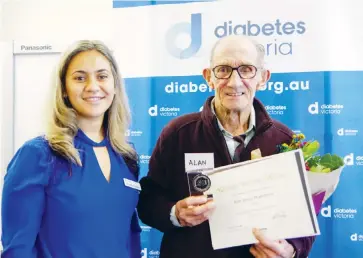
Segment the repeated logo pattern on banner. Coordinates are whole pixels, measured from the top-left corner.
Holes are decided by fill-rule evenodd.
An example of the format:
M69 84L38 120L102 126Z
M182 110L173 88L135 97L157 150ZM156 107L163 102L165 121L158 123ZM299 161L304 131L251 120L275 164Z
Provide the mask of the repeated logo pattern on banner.
M363 106L361 101L363 96L363 65L357 66L354 60L334 60L329 45L335 34L335 39L340 38L334 27L329 26L329 12L324 12L327 16L323 18L317 14L323 10L310 1L291 3L282 9L276 9L280 2L269 4L263 3L265 11L261 11L260 2L253 3L241 1L217 1L219 2L168 5L144 7L126 8L119 4L114 4L115 21L117 29L123 34L115 36L115 41L125 45L124 35L133 35L132 42L141 48L130 53L130 49L118 50L119 58L127 60L134 57L135 63L122 64L121 69L127 77L126 84L133 112L133 125L127 133L140 155L142 177L147 173L149 160L155 143L162 129L171 119L187 113L200 111L205 99L214 93L208 86L201 75L202 69L208 64L209 52L213 44L217 39L230 34L244 34L256 37L266 49L267 66L271 69L272 77L264 89L257 93L257 97L264 103L269 114L295 131L304 133L308 139L317 139L321 144L321 153L330 152L343 156L346 166L343 172L340 183L333 197L324 205L318 218L321 232L314 245L310 258L339 258L346 257L357 258L363 255L363 203L361 199L363 175ZM155 258L159 256L159 248L162 234L146 225L142 225L143 258ZM149 16L147 20L135 21L135 25L123 25L129 18ZM362 49L354 49L357 55L363 57ZM129 33L135 31L136 25L141 32L136 35ZM342 63L350 63L352 67L339 65Z

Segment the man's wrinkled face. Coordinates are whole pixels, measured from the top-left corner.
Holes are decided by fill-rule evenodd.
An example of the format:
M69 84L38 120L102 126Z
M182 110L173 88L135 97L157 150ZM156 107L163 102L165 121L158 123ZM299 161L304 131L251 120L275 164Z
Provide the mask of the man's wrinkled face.
M261 70L261 66L259 62L259 54L254 44L248 41L234 40L236 41L223 42L218 45L215 50L211 68L204 70L203 74L209 85L209 86L215 90L215 107L229 110L239 112L251 106L257 90L264 85L267 79L265 72Z

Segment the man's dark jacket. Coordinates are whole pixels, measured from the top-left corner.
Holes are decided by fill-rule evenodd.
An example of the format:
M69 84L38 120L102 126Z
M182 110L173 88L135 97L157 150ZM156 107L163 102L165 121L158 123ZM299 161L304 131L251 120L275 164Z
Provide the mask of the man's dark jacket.
M249 251L250 246L235 247L222 250L213 250L209 228L208 221L194 227L175 227L170 220L170 212L172 207L176 202L189 196L189 191L187 179L185 172L184 153L214 153L214 166L219 167L233 163L232 162L224 137L218 127L216 118L211 109L211 101L214 97L208 97L201 112L184 115L173 120L163 129L150 159L148 175L140 181L142 189L139 200L138 212L142 222L164 233L160 250L160 258L246 258L253 257ZM263 157L277 153L277 145L291 142L293 132L281 123L270 118L260 100L254 99L254 107L256 115L256 128L255 135L250 141L241 155L242 161L251 159L251 151L259 148ZM314 237L287 240L296 248L296 258L306 258L314 241Z

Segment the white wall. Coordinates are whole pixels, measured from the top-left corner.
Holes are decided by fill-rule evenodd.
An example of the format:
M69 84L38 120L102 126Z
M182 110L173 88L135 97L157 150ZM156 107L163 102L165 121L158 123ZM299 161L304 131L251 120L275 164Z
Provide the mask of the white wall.
M0 41L0 172L1 170L0 177L0 190L2 189L3 183L3 167L2 163L3 155L2 156L3 151L2 135L2 128L3 124L2 115L2 107L1 103L3 103L3 96L2 91L3 87L2 82L3 75L2 74L2 62L3 58L2 51L2 44ZM1 203L2 192L1 194L2 190L0 193L0 201ZM1 5L0 7L0 16L1 14ZM1 213L1 205L0 207L0 215ZM1 226L1 219L0 221L0 228ZM0 239L1 237L1 232L0 234ZM1 241L0 244L1 246Z
M109 15L112 9L112 0L54 0L12 0L5 3L3 7L3 37L8 40L30 40L53 39L97 38L103 38L111 32L111 27L106 25L110 23L111 15Z
M3 164L2 160L3 154L2 156L4 146L3 145L2 137L3 133L3 130L2 130L4 122L3 119L3 90L5 86L3 84L3 55L4 57L3 50L3 44L4 43L0 42L0 171L2 172L3 170ZM2 176L0 179L2 180ZM2 173L1 173L0 175L2 175ZM2 184L0 185L1 187L2 185Z
M3 177L5 173L6 161L7 160L5 156L4 157L4 153L6 153L5 135L4 133L6 129L7 128L4 117L5 109L5 101L6 97L4 93L7 85L3 82L5 82L5 75L3 67L4 67L7 55L11 49L9 49L9 45L4 42L0 42L0 204L2 197ZM1 242L0 241L0 251L2 248ZM0 206L0 215L1 213L1 204ZM0 221L0 229L1 227L1 219ZM1 237L1 229L0 231L0 239ZM1 10L0 13L1 15Z
M2 31L2 16L3 18L2 14L3 12L2 11L3 7L1 6L3 6L3 2L0 0L0 39L1 39L3 34Z
M13 145L13 118L14 120L13 112L13 97L13 66L12 43L10 42L0 41L0 204L1 202L1 196L2 192L3 180L6 170L6 167L12 155ZM2 249L1 242L0 243L0 249ZM0 207L0 215L1 213L1 205ZM0 228L1 226L1 219L0 221ZM1 236L1 229L0 231L0 238Z
M2 178L3 172L3 144L2 140L3 132L2 128L3 126L3 109L2 105L3 101L3 87L4 89L3 80L3 43L1 42L2 28L2 21L1 17L2 17L3 2L0 0L0 189L2 188L2 184L3 176ZM0 206L0 210L1 212L1 208ZM0 196L1 198L1 193Z
M329 37L327 41L328 43L326 47L331 54L328 57L327 63L332 64L338 64L340 70L344 70L345 67L348 70L362 70L362 65L363 53L362 49L363 41L363 31L361 27L363 20L361 13L363 6L363 1L351 0L336 0L325 2L329 0L324 0L324 6L329 13L328 18L324 17L324 20L327 26L335 29L328 32Z
M3 90L4 86L2 82L3 78L3 46L2 48L3 43L1 41L0 44L0 171L3 171L2 162L2 157L3 149L2 137L3 117L3 109L2 105L3 101ZM0 7L0 16L1 14L1 5ZM1 176L2 174L1 172L0 174ZM0 25L1 27L1 22ZM2 178L0 175L1 178L2 180Z
M51 83L54 66L55 66L58 59L59 54L54 53L50 54L45 54L41 55L37 54L18 55L15 57L16 67L14 78L15 80L14 127L14 150L16 150L28 140L41 134L45 133L46 124L48 116L47 110L50 110L51 87L54 86ZM30 122L32 126L28 126ZM37 65L31 65L35 63Z
M0 190L2 189L3 183L3 176L4 172L3 165L3 145L2 141L3 135L2 131L3 123L3 117L2 115L3 111L2 106L3 100L3 96L2 92L4 87L2 83L3 75L2 70L3 72L3 65L2 61L3 59L3 55L2 51L3 49L2 45L3 45L1 41L0 44ZM0 19L0 37L1 39L2 29L2 20ZM0 1L0 18L2 17L2 4ZM2 190L0 193L0 201L1 203L2 195ZM0 240L0 249L2 249L1 242ZM0 215L1 213L1 205L0 207ZM0 229L1 227L1 219L0 221ZM1 229L0 231L0 239L1 237Z
M58 45L62 46L67 45L76 40L81 39L101 39L107 42L112 35L111 17L112 5L112 0L42 0L0 0L0 40L9 42L16 41L29 44L33 43ZM32 87L37 90L36 85L39 81L28 82L25 74L34 73L39 73L41 77L45 77L49 78L49 74L46 74L49 69L45 69L40 59L39 64L33 66L29 65L28 73L21 69L17 72L26 77L20 78L21 82L17 83L23 87L14 88L15 82L14 66L16 61L22 63L24 58L28 59L32 57L25 55L17 55L13 56L12 44L6 44L5 55L2 62L6 62L1 72L8 75L2 84L4 93L7 97L1 102L2 110L6 110L6 112L1 112L3 119L7 121L3 128L1 133L3 146L11 146L2 155L2 164L7 164L15 151L19 144L14 136L18 133L13 126L20 123L19 119L15 119L13 113L24 117L28 114L26 108L19 105L24 97L24 86ZM37 132L29 132L32 135ZM16 96L13 100L11 96ZM38 96L43 96L45 93Z
M0 113L1 119L0 118L1 126L1 135L0 139L1 145L1 151L0 160L2 165L0 167L3 174L12 154L13 148L13 122L14 118L13 111L13 63L12 42L6 42L2 41L1 43L0 57L1 55L0 64L0 109L1 109Z
M4 150L3 150L5 146L3 144L3 130L2 130L4 122L3 119L3 106L4 100L3 102L4 97L3 90L5 86L3 84L3 68L4 52L5 46L4 48L4 43L0 41L0 204L1 202L2 197L3 177L5 168L4 167L4 161L3 163L4 158L3 156ZM2 9L3 4L2 0L0 0L0 39L1 41L2 29L2 13L3 7ZM0 249L2 249L1 240L0 242ZM0 206L0 215L1 213L1 204ZM1 219L0 221L0 229L1 227ZM1 229L0 231L0 239L1 237Z

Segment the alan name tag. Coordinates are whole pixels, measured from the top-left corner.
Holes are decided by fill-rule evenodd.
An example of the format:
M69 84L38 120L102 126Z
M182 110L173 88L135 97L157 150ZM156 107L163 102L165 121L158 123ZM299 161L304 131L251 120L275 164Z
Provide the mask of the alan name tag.
M199 195L208 190L211 185L211 181L208 176L203 174L203 171L210 170L214 169L214 153L185 153L185 170L188 180L190 195Z
M185 153L185 172L187 173L191 171L196 171L201 170L199 171L214 169L214 154L212 153Z

